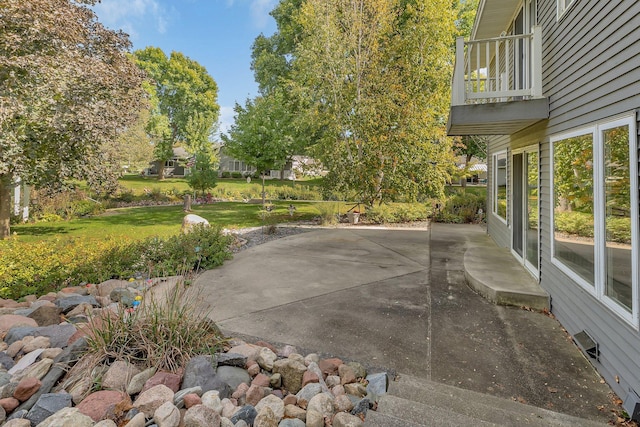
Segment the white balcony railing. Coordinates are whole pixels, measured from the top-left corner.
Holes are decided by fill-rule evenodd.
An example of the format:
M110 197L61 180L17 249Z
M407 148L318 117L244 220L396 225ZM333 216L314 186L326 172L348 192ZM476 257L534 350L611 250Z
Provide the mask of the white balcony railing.
M540 26L533 26L531 34L504 36L489 39L466 41L458 37L456 47L456 61L454 71L452 87L452 105L458 105L503 102L514 100L522 100L536 98L542 98L542 35Z

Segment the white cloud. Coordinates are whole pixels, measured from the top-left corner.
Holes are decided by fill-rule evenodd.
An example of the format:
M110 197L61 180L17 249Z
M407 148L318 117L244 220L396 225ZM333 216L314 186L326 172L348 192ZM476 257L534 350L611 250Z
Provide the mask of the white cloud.
M144 21L151 21L158 33L165 33L167 29L169 18L169 14L165 8L156 0L103 0L93 7L101 22L110 28L121 29L129 34L133 38L137 37L138 32L136 28L144 23Z
M278 0L252 0L250 7L251 14L253 23L257 28L262 29L266 27L267 23L270 18L269 12L271 12L275 6Z

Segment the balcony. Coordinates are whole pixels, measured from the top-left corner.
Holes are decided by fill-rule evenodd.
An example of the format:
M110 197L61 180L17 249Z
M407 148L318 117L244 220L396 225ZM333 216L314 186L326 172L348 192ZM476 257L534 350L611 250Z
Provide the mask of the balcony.
M461 38L457 39L456 60L452 85L452 102L448 125L448 135L506 135L514 133L548 117L549 112L548 99L542 95L542 40L541 27L535 26L530 34L503 36L479 40L465 41Z

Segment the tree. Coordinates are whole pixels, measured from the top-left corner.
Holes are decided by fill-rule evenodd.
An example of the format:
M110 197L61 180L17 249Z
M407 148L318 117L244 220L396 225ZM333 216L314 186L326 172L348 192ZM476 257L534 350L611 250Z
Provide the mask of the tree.
M321 123L322 134L316 152L329 171L327 181L334 189L353 194L368 205L401 198L414 199L421 194L442 195L453 163L444 128L449 102L449 90L453 59L452 44L455 14L450 0L320 0L304 3L297 19L303 31L296 49L292 75L294 90L312 106L309 112L313 122Z
M119 166L127 165L130 170L141 170L149 164L153 159L153 151L154 147L147 131L147 125L150 119L150 110L145 106L138 114L136 121L131 125L115 140L107 144L109 154Z
M465 156L464 170L462 172L463 177L474 175L469 170L471 160L474 157L480 160L485 160L487 156L487 152L488 138L485 136L476 136L471 135L467 136L464 136L456 140L453 146L455 154L459 156ZM466 178L462 182L463 187L466 187Z
M200 191L203 196L207 193L207 191L215 187L217 183L217 175L216 164L212 159L212 154L205 151L200 151L195 154L195 160L193 165L191 168L191 172L187 178L187 181L190 187L196 191Z
M10 190L17 177L34 186L61 184L70 179L86 179L96 190L113 188L116 176L106 145L135 121L143 100L142 74L125 53L130 45L125 33L106 29L87 6L96 3L92 0L0 0L2 15L2 30L0 34L0 178L0 239L9 235Z
M197 114L204 127L211 130L218 121L219 107L217 103L217 84L204 67L195 61L178 52L172 52L168 58L160 48L149 47L134 52L136 62L149 76L152 83L148 89L149 96L155 100L149 130L154 139L156 147L155 154L161 165L158 178L164 179L164 163L172 157L172 147L181 142L186 144L188 149L192 154L197 151L197 147L192 147L187 133L190 120Z
M216 186L217 178L217 165L218 161L217 156L210 141L210 137L214 130L208 118L200 112L195 112L188 120L185 129L186 142L194 154L194 159L190 174L187 180L190 187L197 191L200 190L204 197L206 192Z
M290 123L287 119L288 112L281 101L281 97L277 95L266 97L258 97L253 100L247 100L244 108L237 103L234 109L236 113L235 122L231 127L228 135L223 135L224 150L234 157L256 167L261 173L269 169L279 169L286 163L287 157L295 144L289 128ZM264 174L262 195L264 203Z

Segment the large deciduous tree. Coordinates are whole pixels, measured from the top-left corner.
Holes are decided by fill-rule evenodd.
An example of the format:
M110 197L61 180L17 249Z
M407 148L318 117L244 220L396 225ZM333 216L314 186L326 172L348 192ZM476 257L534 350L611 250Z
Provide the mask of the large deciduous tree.
M296 93L311 106L310 115L324 131L317 153L329 171L327 181L333 188L352 194L369 205L399 198L414 198L421 194L437 195L442 193L453 164L449 141L445 136L445 126L449 100L449 90L453 59L452 49L456 14L451 0L318 0L304 2L297 19L303 31L296 47L292 78Z
M142 96L142 74L126 54L130 46L127 36L122 32L106 29L87 6L97 3L93 0L0 0L0 239L9 235L10 190L17 178L34 185L61 183L71 178L86 179L95 187L102 185L108 187L115 181L113 163L104 146L134 122L141 108Z
M159 179L163 179L164 172L163 167L165 161L171 158L173 146L179 143L184 143L188 151L194 154L197 150L187 135L189 123L197 113L208 129L213 129L218 120L219 112L219 106L217 102L217 84L202 65L179 52L172 52L168 58L160 48L149 47L134 52L137 64L148 73L152 83L148 88L149 95L154 99L150 132L156 146L155 154L161 165L159 173Z

